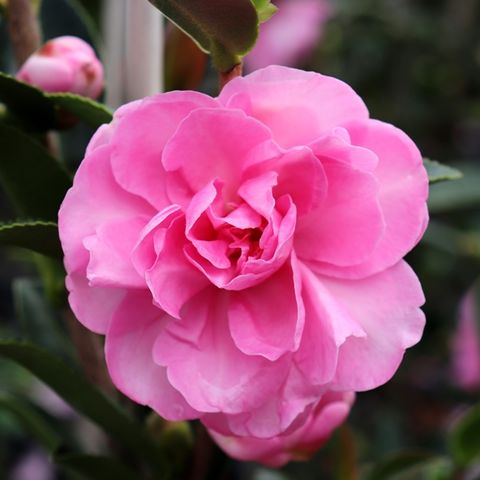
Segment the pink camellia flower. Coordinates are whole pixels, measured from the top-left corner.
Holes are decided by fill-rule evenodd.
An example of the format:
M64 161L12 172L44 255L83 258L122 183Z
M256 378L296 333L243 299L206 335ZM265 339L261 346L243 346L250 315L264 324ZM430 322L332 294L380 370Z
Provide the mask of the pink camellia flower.
M79 38L71 36L61 36L48 41L40 49L30 56L22 66L17 74L18 79L36 86L48 92L69 92L96 99L102 93L104 82L102 64L96 56L94 51L86 42Z
M272 438L265 438L226 436L212 430L210 434L219 446L232 457L241 460L255 461L271 467L279 467L292 460L308 460L330 437L333 432L346 418L354 401L354 393L327 392L314 407L303 423L294 430Z
M424 326L423 295L418 279L402 258L420 239L427 224L428 179L418 149L404 133L391 125L370 119L364 103L348 85L334 78L274 65L228 83L217 99L191 91L163 93L120 107L111 124L101 126L93 138L59 213L59 229L65 256L70 305L80 321L92 331L106 336L106 359L113 382L127 397L150 407L168 420L200 418L207 427L225 435L270 438L300 424L327 391L347 392L372 389L389 380L399 366L406 349L419 341Z
M471 288L465 295L461 302L457 329L453 337L453 370L454 380L457 385L466 390L475 390L480 388L480 331L476 301L476 288Z
M333 10L330 0L277 0L273 2L278 8L277 12L266 22L260 25L258 41L253 49L245 58L245 65L247 70L252 71L273 64L289 66L295 66L311 53L322 36L325 24L331 16Z

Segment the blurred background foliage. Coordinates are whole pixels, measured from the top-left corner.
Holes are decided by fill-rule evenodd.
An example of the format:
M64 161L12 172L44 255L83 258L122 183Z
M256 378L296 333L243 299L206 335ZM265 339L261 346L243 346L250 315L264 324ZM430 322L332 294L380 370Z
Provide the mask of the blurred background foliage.
M431 224L421 244L407 257L423 283L426 299L427 326L422 342L411 350L393 380L375 391L359 394L348 423L311 462L287 465L281 472L227 459L209 443L200 430L192 430L214 469L204 477L245 480L365 480L388 479L405 480L480 479L480 413L460 436L450 435L460 417L480 399L480 390L464 391L456 385L451 366L451 341L456 327L459 301L480 273L480 3L476 0L336 0L332 17L312 56L300 66L338 77L350 84L363 97L373 116L397 125L413 138L425 156L457 167L465 174L461 180L433 185L430 200ZM97 454L119 452L92 423L75 413L24 370L9 362L0 361L0 407L15 398L14 404L0 409L0 477L12 480L49 480L64 478L97 478L76 468L49 467L46 452L33 437L30 423L11 410L28 399L31 409L71 448ZM65 300L61 284L61 266L54 261L19 250L3 250L0 254L0 337L28 338L75 366L78 362L69 346L64 310ZM101 50L101 0L43 0L39 11L45 39L66 34L81 36ZM59 144L69 168L74 171L93 129L81 123L60 135ZM194 52L199 89L211 94L216 94L216 74L208 64L204 76L199 74L205 66ZM0 71L15 73L3 17L0 21ZM187 430L171 434L170 454L176 456L191 440ZM464 466L452 471L452 456L461 463L458 449L474 448ZM2 198L0 212L3 221L12 218L12 207ZM125 472L114 475L107 469L100 478L129 478ZM146 410L129 406L140 419L147 416ZM136 469L135 460L126 456L123 462ZM176 58L167 50L167 64ZM174 80L167 79L167 85L179 87ZM184 48L176 42L166 48ZM186 461L180 454L176 461Z

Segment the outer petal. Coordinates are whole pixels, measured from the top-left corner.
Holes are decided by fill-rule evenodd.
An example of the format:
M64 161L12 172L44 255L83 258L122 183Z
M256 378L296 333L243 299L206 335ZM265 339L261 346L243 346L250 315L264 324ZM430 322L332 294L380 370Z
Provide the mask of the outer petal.
M273 361L278 359L283 354L296 350L299 346L304 324L304 306L300 295L301 287L301 282L296 261L293 257L280 270L268 279L254 288L244 290L232 295L228 312L229 323L232 336L235 343L240 350L249 355L259 355Z
M271 362L262 357L245 355L235 346L229 332L227 320L228 304L228 294L212 287L195 296L184 308L181 319L171 323L158 337L154 347L154 359L158 364L166 366L170 383L184 395L188 402L199 411L212 412L238 413L252 409L262 403L279 388L288 372L288 359Z
M69 292L69 303L75 316L85 327L94 332L100 334L105 334L111 319L125 295L126 290L121 288L103 287L96 286L90 287L84 271L69 273L66 278L66 286Z
M303 259L322 261L341 266L355 265L369 257L380 240L385 228L381 211L377 200L378 192L378 185L375 179L371 174L355 169L341 161L328 161L323 162L328 181L328 191L326 199L319 207L308 214L299 218L295 238L295 249L299 259Z
M110 166L111 146L105 145L96 149L84 159L76 174L73 187L68 191L59 212L59 233L65 257L65 265L68 273L85 267L88 261L88 253L83 244L83 240L88 236L94 234L98 226L106 222L153 214L151 207L141 199L124 191L113 178Z
M403 260L398 264L378 274L359 280L338 280L318 275L318 279L364 331L366 336L350 336L340 347L335 377L331 389L362 391L378 387L390 379L397 369L403 357L405 349L417 343L421 337L425 321L424 314L419 308L425 301L418 279L410 268Z
M334 127L342 125L352 120L360 120L368 118L368 111L362 100L348 85L337 79L312 72L308 72L277 66L271 66L246 76L236 78L225 86L219 97L221 103L230 108L240 108L249 115L259 120L270 128L276 141L284 147L307 144L322 136Z
M346 278L361 278L383 270L396 263L418 243L426 228L428 221L428 213L426 203L428 192L428 178L422 162L421 155L414 143L400 130L388 124L372 120L366 122L348 124L352 143L373 151L379 157L379 163L373 174L377 178L379 186L378 198L386 226L384 234L371 256L359 265L339 268L329 265L322 265L317 268L326 274Z
M159 309L153 306L149 292L140 290L129 292L117 311L108 330L105 343L107 365L112 379L117 388L134 401L141 404L150 406L163 417L172 421L198 418L201 414L189 405L178 391L173 388L166 377L166 369L154 363L153 358L153 347L155 340L161 331L172 319Z
M112 161L112 166L115 177L121 186L128 191L141 196L159 210L165 207L170 203L166 196L165 187L165 172L161 160L164 147L177 128L181 121L192 111L199 108L213 108L217 105L214 100L203 94L192 92L172 92L151 97L146 99L134 109L125 114L120 120L111 140L114 150Z

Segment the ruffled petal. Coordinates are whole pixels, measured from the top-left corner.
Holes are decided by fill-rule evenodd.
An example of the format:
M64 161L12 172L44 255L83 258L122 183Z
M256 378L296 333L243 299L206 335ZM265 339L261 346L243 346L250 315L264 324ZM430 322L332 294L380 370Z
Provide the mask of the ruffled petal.
M199 108L214 108L218 105L211 97L195 92L170 92L165 94L147 98L120 119L111 140L111 144L114 148L112 156L112 166L115 178L124 189L142 197L159 210L171 204L166 195L165 177L166 174L162 164L162 153L166 144L172 136L183 119L192 111Z
M306 145L330 131L334 127L341 126L350 121L368 119L368 110L360 97L345 83L337 79L312 72L307 72L279 66L271 66L245 76L234 79L224 87L219 97L219 102L229 108L243 109L248 115L257 119L270 128L276 141L282 146L287 148L297 145Z
M230 329L234 342L239 349L248 355L259 355L274 361L287 352L295 351L299 345L303 329L304 319L304 308L300 293L301 289L301 282L295 257L291 257L279 271L253 289L248 289L232 294L228 311Z
M238 413L250 410L261 404L280 387L288 372L288 359L285 357L275 362L270 362L263 357L245 355L234 344L228 326L228 293L211 287L199 294L183 307L181 319L170 323L158 337L154 347L154 359L158 364L166 366L170 383L183 394L190 405L201 412L213 412Z
M149 292L139 290L129 292L118 309L107 332L105 348L107 365L113 382L120 391L134 401L143 405L148 405L163 417L172 421L184 420L197 418L202 415L190 406L179 392L173 388L167 378L165 368L154 363L153 356L153 346L158 335L172 319L153 305Z
M426 228L428 221L428 212L426 202L428 194L428 180L420 152L407 135L391 125L381 122L371 120L367 122L355 122L347 126L353 144L374 152L380 161L373 174L378 181L379 188L378 197L379 203L385 223L385 232L372 254L363 262L354 266L342 266L342 268L326 264L316 267L326 274L344 278L361 278L381 271L396 263L418 243Z

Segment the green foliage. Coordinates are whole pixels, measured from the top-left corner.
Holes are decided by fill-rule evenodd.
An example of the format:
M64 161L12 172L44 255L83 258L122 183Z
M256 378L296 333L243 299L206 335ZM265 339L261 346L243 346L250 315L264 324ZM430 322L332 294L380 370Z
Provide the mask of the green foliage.
M57 226L54 222L34 221L21 221L12 223L0 223L0 244L5 245L27 248L38 253L62 260L63 255L58 236L58 230Z
M175 24L194 40L201 49L211 55L213 61L217 68L224 72L228 71L241 61L242 57L252 49L257 38L258 32L259 17L256 9L251 0L211 0L207 2L194 0L148 0L154 5ZM268 10L265 4L262 9Z
M0 355L4 356L29 370L32 374L45 383L76 410L94 422L115 440L147 461L160 472L164 471L164 464L161 452L157 449L143 429L123 412L119 406L105 396L81 375L49 352L27 343L7 340L0 340Z
M0 150L2 154L0 161L0 180L9 197L17 208L20 215L46 221L56 221L59 207L71 183L69 174L48 152L43 146L21 131L12 127L0 124Z
M258 15L260 23L263 23L271 18L271 16L275 14L277 10L277 7L271 3L271 0L252 0L257 10Z
M466 466L480 460L480 404L472 408L457 422L449 436L449 443L450 449L455 460L460 466Z
M462 173L457 169L440 163L440 162L424 158L423 161L425 167L427 171L430 184L436 183L449 180L456 180L462 178Z
M77 119L92 127L97 128L102 124L110 122L112 118L112 113L106 106L88 98L70 93L48 93L40 90L7 74L0 72L0 101L4 103L11 114L24 126L27 131L34 131L43 132L54 129L63 128L65 123L65 113L67 112L73 119Z

